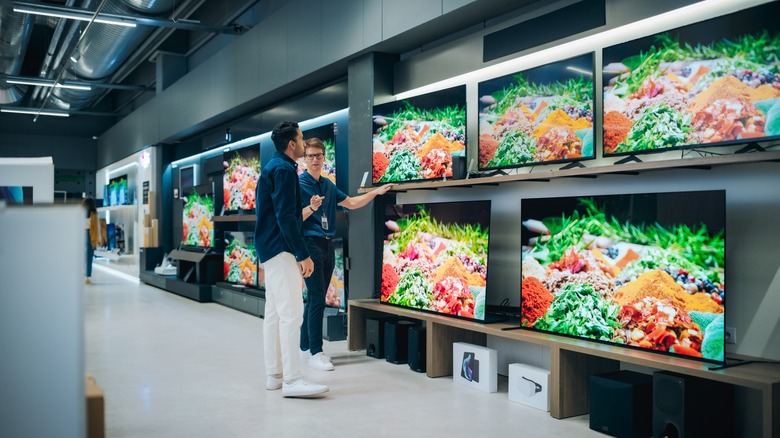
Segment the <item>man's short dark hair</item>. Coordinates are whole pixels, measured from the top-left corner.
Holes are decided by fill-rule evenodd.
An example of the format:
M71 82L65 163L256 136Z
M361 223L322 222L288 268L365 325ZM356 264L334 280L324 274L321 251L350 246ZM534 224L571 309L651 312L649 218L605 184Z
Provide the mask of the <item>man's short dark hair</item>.
M280 152L285 152L290 141L295 140L297 136L299 127L298 123L291 121L284 121L277 124L274 128L271 135L275 148Z

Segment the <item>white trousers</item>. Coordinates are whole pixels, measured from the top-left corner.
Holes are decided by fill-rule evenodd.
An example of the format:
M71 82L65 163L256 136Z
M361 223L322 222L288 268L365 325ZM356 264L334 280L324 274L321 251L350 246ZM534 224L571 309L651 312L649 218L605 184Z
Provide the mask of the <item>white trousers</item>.
M289 382L302 377L299 350L300 329L303 317L303 309L302 288L303 281L298 264L292 254L287 252L282 252L264 263L266 300L264 320L264 352L266 375L275 375L282 374L285 382Z

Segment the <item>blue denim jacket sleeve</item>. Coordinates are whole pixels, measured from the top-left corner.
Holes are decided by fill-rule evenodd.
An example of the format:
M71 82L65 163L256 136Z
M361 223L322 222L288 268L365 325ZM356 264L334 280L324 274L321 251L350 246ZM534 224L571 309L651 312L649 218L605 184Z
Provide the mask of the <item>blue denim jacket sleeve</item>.
M277 222L284 241L298 262L310 257L303 238L302 227L301 197L297 173L292 166L278 166L274 171L274 185L271 197L275 208Z

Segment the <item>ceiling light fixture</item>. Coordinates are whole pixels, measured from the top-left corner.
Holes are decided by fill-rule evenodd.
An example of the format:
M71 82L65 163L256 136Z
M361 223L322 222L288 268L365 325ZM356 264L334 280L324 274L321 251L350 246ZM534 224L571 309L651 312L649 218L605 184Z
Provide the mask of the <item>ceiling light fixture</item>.
M7 113L12 113L21 114L49 116L62 117L69 117L69 113L65 112L59 112L40 110L33 109L13 108L0 108L0 112Z
M116 25L128 27L135 27L138 25L132 19L106 16L105 14L94 17L90 11L86 11L83 13L60 11L61 10L47 10L45 5L37 6L14 6L13 11L15 12L59 18L63 18L84 21L93 21L97 23Z
M90 86L80 85L76 85L61 83L56 83L52 80L40 79L42 80L22 79L6 79L6 82L10 84L29 85L34 86L51 87L71 89L78 90L83 90L88 91L92 89Z

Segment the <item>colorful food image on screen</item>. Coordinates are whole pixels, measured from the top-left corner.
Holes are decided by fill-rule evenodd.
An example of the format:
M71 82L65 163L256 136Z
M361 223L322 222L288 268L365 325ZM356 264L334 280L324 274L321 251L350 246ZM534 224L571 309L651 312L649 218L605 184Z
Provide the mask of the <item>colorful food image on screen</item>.
M183 210L183 245L206 248L213 247L214 239L214 225L213 218L215 210L213 191L212 184L204 184L188 189L188 192L184 195L185 203Z
M249 147L224 153L223 196L223 207L225 212L250 211L255 210L255 192L260 173L260 148L256 145Z
M336 181L336 152L335 129L335 123L311 129L303 130L302 133L305 141L312 138L319 138L323 143L325 147L325 155L320 176L330 179L335 185ZM302 157L297 160L298 165L297 170L299 175L306 170L306 159Z
M374 184L383 183L435 179L452 176L453 156L465 156L466 134L466 86L461 86L380 105L374 107L373 120L374 133L373 137L372 180Z
M380 302L384 303L477 320L485 320L485 296L486 292L490 213L490 201L455 202L396 205L387 206L385 212L385 230L382 259L381 292Z
M224 275L224 281L231 283L255 287L262 285L264 281L264 276L262 270L258 270L258 257L254 242L254 233L250 232L245 232L225 231L225 245L223 261Z
M113 178L109 180L108 188L109 190L109 206L125 205L129 204L127 174L122 176Z
M676 148L726 145L756 142L780 136L780 26L776 18L780 13L780 4L772 3L607 48L603 50L604 98L603 155L621 155L663 151Z
M337 245L335 249L335 267L326 294L326 305L346 310L346 305L347 303L345 293L344 260L343 249L341 245Z
M505 168L544 163L562 162L594 157L593 98L594 93L593 70L593 53L553 63L479 83L479 169Z
M523 251L521 296L522 324L530 329L578 337L715 362L724 362L725 324L725 191L704 191L561 198L523 199L521 206Z

